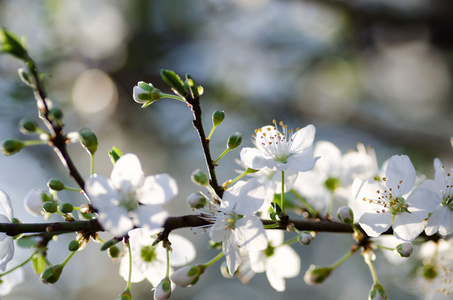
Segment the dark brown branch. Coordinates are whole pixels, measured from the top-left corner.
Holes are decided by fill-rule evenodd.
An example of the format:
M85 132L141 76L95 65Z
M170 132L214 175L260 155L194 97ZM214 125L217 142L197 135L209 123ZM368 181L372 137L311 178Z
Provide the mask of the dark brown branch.
M24 233L52 233L56 234L77 232L79 231L92 232L105 231L99 223L97 219L93 219L88 221L59 222L47 223L0 223L0 232L3 232L10 236L13 236Z

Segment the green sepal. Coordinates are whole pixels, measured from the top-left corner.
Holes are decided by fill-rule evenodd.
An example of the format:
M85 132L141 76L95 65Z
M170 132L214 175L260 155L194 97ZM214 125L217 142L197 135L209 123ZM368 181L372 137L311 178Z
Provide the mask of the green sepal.
M33 269L36 274L40 274L45 270L46 266L46 262L43 256L41 255L37 255L32 258L32 263Z
M172 89L176 94L184 98L186 98L189 94L183 82L179 76L174 72L170 70L168 70L162 69L160 73L162 78Z
M118 147L114 146L108 153L113 165L115 165L115 164L118 160L123 154L123 153Z

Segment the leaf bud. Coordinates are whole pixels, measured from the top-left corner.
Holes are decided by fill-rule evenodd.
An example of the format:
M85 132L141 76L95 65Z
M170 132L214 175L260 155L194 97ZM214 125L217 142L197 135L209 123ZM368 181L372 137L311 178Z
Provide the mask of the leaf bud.
M3 140L1 144L1 150L5 156L6 154L7 156L12 155L20 151L26 145L21 140L13 138L9 138L4 140Z
M61 191L65 189L65 186L63 182L58 179L50 179L47 184L47 186L51 189L55 191Z
M72 240L69 244L68 246L68 250L74 252L72 251L77 251L80 247L80 243L76 240Z
M19 123L19 128L21 132L25 134L29 134L36 133L39 129L39 127L37 123L33 120L28 118L24 118L26 119L22 119Z
M199 265L195 266L188 265L188 266L183 267L174 272L170 277L171 281L175 283L177 285L181 287L188 287L194 285L199 279L200 275L204 272L205 268L203 265Z
M184 98L188 96L189 94L186 88L185 87L183 82L179 76L174 72L170 70L168 70L162 69L160 73L161 74L161 78L169 85L176 94Z
M224 121L225 115L224 111L218 110L217 110L213 113L212 118L213 126L215 127L219 125Z
M401 257L409 257L411 254L413 250L411 243L404 243L398 244L394 251L395 254Z
M312 241L314 237L310 232L306 231L302 231L298 233L297 238L298 242L302 244L303 245L309 245Z
M333 270L331 267L318 267L314 265L310 265L309 269L306 272L304 276L304 281L309 285L316 285L321 283L330 275Z
M61 264L57 265L56 265L48 267L41 273L40 277L40 281L45 284L53 284L58 281L62 272L64 266Z
M230 135L227 142L227 147L232 150L233 149L235 149L241 145L242 141L242 134L238 132L235 132Z
M163 278L159 284L158 284L154 290L154 300L162 300L169 299L171 294L171 282L169 278L167 277Z
M338 209L337 214L338 217L343 223L348 224L353 224L354 220L354 215L352 209L348 206L342 206Z
M98 144L98 141L96 136L90 129L86 128L82 128L79 132L80 136L80 140L84 148L92 155L96 152Z
M19 68L18 70L18 74L22 82L26 84L28 86L33 88L35 85L30 77L30 75L28 71L23 69L24 68Z
M72 204L67 202L66 202L59 204L59 209L61 213L65 214L70 213L74 210L74 208Z
M45 212L50 213L56 213L58 208L58 203L55 201L49 201L44 203L43 203L42 207Z
M195 192L197 193L193 193L188 196L187 201L190 207L194 209L200 209L204 207L207 203L207 199L204 195L199 192Z
M0 53L5 52L3 53L8 53L16 57L17 58L24 60L28 60L29 57L25 48L19 40L17 36L15 34L8 30L0 27Z
M378 283L375 283L372 287L372 288L369 295L368 300L386 300L388 299L386 295L386 293L382 285Z
M208 178L206 174L199 169L197 169L191 174L191 178L194 183L198 185L205 186L208 184Z

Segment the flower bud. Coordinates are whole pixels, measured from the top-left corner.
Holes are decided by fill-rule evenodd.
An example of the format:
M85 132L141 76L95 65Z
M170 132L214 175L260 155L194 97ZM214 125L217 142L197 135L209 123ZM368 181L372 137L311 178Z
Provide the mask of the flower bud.
M206 186L208 183L208 178L205 173L200 170L201 169L197 169L191 174L191 178L194 183L202 186Z
M27 134L37 133L39 127L37 123L34 120L27 118L23 119L19 122L19 128L22 133Z
M230 279L234 277L235 276L230 275L228 268L228 266L226 260L224 260L221 264L220 269L221 273L224 278Z
M304 281L309 285L314 285L322 283L331 273L333 269L329 267L318 267L314 265L310 265L309 269L306 272L304 276Z
M160 283L158 284L154 290L154 300L162 300L169 299L171 294L171 282L169 278L167 277L163 279L162 279Z
M306 231L301 231L300 233L299 231L297 238L298 242L302 244L303 245L309 245L312 241L314 237L310 232Z
M140 81L133 89L133 97L134 101L138 103L144 105L141 107L145 107L158 100L159 100L164 97L164 95L160 90L156 88L151 84L146 83L142 81Z
M61 120L63 117L63 113L61 109L56 107L54 107L49 110L49 119L52 120Z
M9 138L4 140L3 140L1 144L1 150L5 156L6 154L7 156L12 155L20 151L25 145L21 140L13 138Z
M232 150L233 149L235 149L241 145L242 141L242 134L238 132L235 132L230 135L227 142L227 147Z
M188 266L183 267L174 272L170 277L171 281L172 281L177 285L181 287L188 287L194 285L199 279L200 275L204 272L205 268L203 265L192 266L188 265Z
M49 201L44 203L43 203L42 207L45 212L50 213L56 213L58 208L58 203L55 201Z
M215 127L221 124L223 121L225 117L225 115L224 111L218 110L217 110L213 113L212 118L213 126Z
M79 131L80 136L80 140L84 148L92 155L96 152L98 144L98 141L96 136L91 130L87 128L84 128Z
M68 246L68 250L74 252L72 251L77 251L80 247L80 243L76 240L72 240L69 244Z
M49 267L48 267L41 273L40 277L40 281L45 284L52 284L58 281L62 272L64 266L61 264L57 265L56 265Z
M354 216L353 212L351 208L347 206L343 206L338 209L337 214L338 217L343 223L348 224L353 224L354 220Z
M202 194L198 192L194 193L193 193L188 196L187 201L190 207L194 209L200 209L204 207L207 203L207 201L206 197Z
M55 191L61 191L65 189L65 186L63 182L58 179L50 179L47 184L47 186L51 189Z
M120 251L119 247L115 246L112 246L108 248L108 253L111 258L118 258L120 254L121 251Z
M413 250L411 243L402 243L398 245L397 246L394 251L395 254L401 257L409 257L411 254Z
M26 49L15 35L15 34L8 30L3 28L0 28L0 53L4 52L12 55L16 57L17 58L24 60L28 60L28 55Z
M72 212L74 208L72 204L70 203L64 202L59 205L59 209L61 213L65 214L70 213Z
M372 287L372 288L369 295L368 300L384 300L388 299L385 291L381 284L377 283L375 283Z
M44 212L42 206L45 198L47 200L48 197L42 198L42 194L46 195L44 190L38 189L32 189L26 196L24 200L24 205L27 212L31 214L36 216L40 216L44 215Z
M129 289L127 289L123 291L115 300L132 300L132 296Z

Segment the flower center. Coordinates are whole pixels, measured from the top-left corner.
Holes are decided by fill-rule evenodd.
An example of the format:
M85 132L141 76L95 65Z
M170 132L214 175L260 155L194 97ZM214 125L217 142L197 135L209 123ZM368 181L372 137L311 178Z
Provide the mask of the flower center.
M332 177L328 177L324 183L324 185L328 191L333 192L338 188L341 186L340 179Z
M154 261L157 255L156 254L156 247L150 246L143 246L145 247L141 248L141 258L146 262L150 262Z
M124 193L125 192L119 194L121 194L120 205L127 209L127 211L131 211L135 210L138 206L139 204L135 191L134 192Z
M284 125L282 121L278 124L282 127L282 132L278 131L277 126L276 120L273 120L273 126L265 126L259 129L255 129L255 135L253 135L257 143L261 146L260 149L264 151L268 155L272 157L275 161L279 162L286 163L288 158L292 155L291 150L291 146L293 142L294 133L292 129L290 130L287 129L287 125ZM299 127L295 130L298 131Z
M391 188L388 188L383 184L381 182L380 187L381 188L376 191L377 197L376 199L364 198L362 200L375 205L382 207L381 209L376 210L376 213L384 213L389 212L395 215L402 212L409 212L408 208L409 206L406 201L402 196L398 196ZM396 193L400 194L399 190L402 183L402 179L397 186L398 192ZM384 176L382 179L383 183L387 180Z
M443 200L441 204L442 206L446 206L451 210L453 211L453 184L452 180L451 173L445 171L445 167L443 166L442 165L442 169L445 175L446 181L446 185L444 189L442 191L443 196Z

